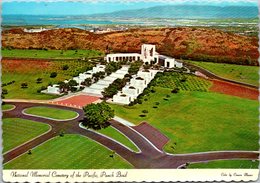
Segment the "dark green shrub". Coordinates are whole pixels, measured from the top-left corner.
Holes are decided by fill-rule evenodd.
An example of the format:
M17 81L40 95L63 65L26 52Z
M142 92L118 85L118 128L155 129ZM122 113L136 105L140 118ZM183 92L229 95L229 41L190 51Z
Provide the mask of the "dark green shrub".
M68 70L69 68L69 66L67 65L63 65L62 68L62 70Z
M21 88L28 88L28 84L25 82L21 84Z
M57 75L57 73L56 72L52 72L50 75L51 78L55 78Z

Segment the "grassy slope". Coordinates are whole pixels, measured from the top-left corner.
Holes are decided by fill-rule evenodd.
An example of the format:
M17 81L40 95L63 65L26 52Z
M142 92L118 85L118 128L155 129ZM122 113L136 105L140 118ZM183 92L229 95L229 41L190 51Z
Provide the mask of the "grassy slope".
M8 65L12 65L12 62L16 62L10 60L2 62L2 83L6 83L14 81L16 82L3 88L8 89L8 93L4 98L9 98L14 99L12 98L27 99L52 99L58 97L55 95L51 95L39 93L36 91L43 86L47 87L50 83L54 84L59 82L57 81L63 81L66 79L71 79L75 73L80 73L85 71L92 65L88 62L78 61L52 61L47 67L41 68L41 62L36 61L32 63L31 62L23 61L23 65L19 65L20 68L9 68ZM57 72L58 74L56 78L50 78L50 72ZM28 84L28 88L21 88L21 83L25 82ZM69 65L69 69L64 71L61 67L65 65ZM42 78L42 83L37 84L36 82L37 78Z
M57 137L43 144L32 150L32 155L25 154L14 160L8 163L3 167L6 169L101 169L108 169L112 168L116 169L125 168L132 168L132 166L116 154L114 158L108 157L111 155L111 151L96 143L82 136L76 135L66 135L63 137Z
M5 57L24 58L48 58L46 59L53 58L75 58L90 57L103 56L103 53L95 50L63 50L65 51L59 50L38 50L32 49L28 50L10 49L12 50L3 49L2 52L2 56Z
M23 74L3 73L2 77L3 81L3 83L5 82L9 82L13 80L17 81L13 84L5 87L8 91L8 93L5 98L9 98L11 99L15 98L24 99L40 99L40 100L57 98L57 95L51 95L47 94L37 93L37 90L43 86L47 86L50 82L55 83L59 82L57 81L62 81L69 78L70 77L59 76L59 74L57 78L49 78L49 75L45 74L37 73L39 74ZM35 83L37 78L44 78L43 83L39 84ZM28 88L21 88L21 83L24 83L22 82L27 82L28 84Z
M196 168L220 168L218 167L225 168L241 168L247 169L251 168L254 169L258 169L259 163L259 161L255 161L253 162L250 160L221 160L217 161L212 161L205 163L199 163L191 164L187 167L191 169Z
M5 152L29 140L49 130L49 126L45 124L23 119L13 118L6 118L4 119L3 120L3 145L4 147L3 152Z
M6 104L2 105L2 110L9 110L15 107L14 106L14 105L9 104Z
M67 110L58 109L54 108L46 107L30 107L32 108L27 108L24 112L27 114L37 115L39 116L51 118L61 120L71 119L77 116L77 113L73 111Z
M100 131L96 131L110 137L115 140L123 144L134 151L138 151L137 147L126 137L122 134L112 127L107 127L107 128L99 130Z
M171 139L171 143L166 146L165 150L171 153L184 153L217 150L258 150L258 103L255 101L214 93L204 92L186 92L182 91L177 94L170 94L171 89L161 88L156 88L157 92L147 97L149 101L144 101L143 104L130 107L124 107L117 105L111 105L117 115L137 124L143 121L147 121L153 126L157 128L163 133ZM138 117L142 114L142 110L148 110L149 112L146 117ZM174 152L171 148L174 142L178 142ZM153 108L155 102L161 102L157 109ZM168 101L163 100L167 94L171 95Z
M230 64L225 64L206 62L198 62L192 61L193 64L197 65L206 69L222 77L234 80L251 84L258 86L258 82L259 77L258 76L258 72L259 68L256 66L246 66Z

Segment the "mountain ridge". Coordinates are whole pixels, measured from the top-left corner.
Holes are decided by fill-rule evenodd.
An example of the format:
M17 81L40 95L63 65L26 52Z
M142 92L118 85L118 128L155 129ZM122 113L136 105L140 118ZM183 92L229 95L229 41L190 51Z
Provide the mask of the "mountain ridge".
M99 50L107 53L128 52L140 52L141 45L146 43L156 45L156 49L159 53L178 58L202 61L249 65L258 65L258 59L259 55L258 50L258 39L254 37L243 36L225 32L214 29L198 28L180 27L178 28L146 29L130 29L126 31L122 31L100 34L96 34L83 30L72 28L56 29L45 31L38 33L26 33L21 29L15 29L2 32L2 47L8 49L56 49L60 50L73 49L90 49Z
M227 6L205 5L168 5L166 6L156 6L148 8L137 9L133 10L125 10L117 11L110 13L105 13L88 15L88 17L101 17L124 18L253 18L258 17L258 7L254 6Z

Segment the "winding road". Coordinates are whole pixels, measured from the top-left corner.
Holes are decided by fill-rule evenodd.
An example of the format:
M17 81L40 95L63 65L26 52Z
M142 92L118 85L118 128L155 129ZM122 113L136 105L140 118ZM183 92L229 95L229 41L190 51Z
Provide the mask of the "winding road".
M80 134L96 141L108 148L114 151L119 155L130 163L136 168L179 168L183 166L187 163L201 162L205 161L231 159L247 159L254 160L258 159L259 152L249 151L232 151L212 152L208 152L185 154L169 154L156 147L152 142L139 132L134 129L133 127L127 126L115 120L111 120L111 125L130 139L140 150L140 152L134 152L120 144L118 142L99 134L89 130L81 128L79 125L79 121L83 119L84 113L82 109L68 107L57 105L39 103L19 102L5 102L8 104L12 104L16 106L16 108L10 111L3 112L3 118L19 118L31 120L38 122L49 124L51 127L50 131L3 154L4 159L3 163L7 163L31 149L58 135L61 130L63 130L68 134ZM45 106L62 109L65 109L77 112L79 115L76 119L65 121L57 121L49 119L27 115L22 113L24 109L36 106Z

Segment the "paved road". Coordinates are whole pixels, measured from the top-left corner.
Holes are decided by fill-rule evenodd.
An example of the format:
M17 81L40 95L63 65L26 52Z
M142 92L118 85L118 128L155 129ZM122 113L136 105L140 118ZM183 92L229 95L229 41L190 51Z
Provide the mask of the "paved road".
M66 131L70 128L71 124L77 124L79 120L83 119L84 114L82 110L80 109L66 107L62 106L58 106L40 103L40 104L35 103L17 102L6 102L6 103L15 105L16 107L14 110L3 112L3 118L21 118L35 121L36 122L40 122L45 123L50 125L52 129L47 133L31 141L3 155L4 157L4 163L5 163L18 156L26 152L36 146L44 142L49 139L59 135L60 131L62 130ZM56 121L48 119L37 117L26 115L22 113L23 110L29 107L33 107L36 106L46 106L55 108L71 110L76 112L80 115L75 119L67 121Z
M49 132L10 151L4 154L4 164L11 160L33 148L49 139L54 137L58 135L61 130L65 130L66 133L71 134L80 134L92 139L96 141L110 149L114 151L119 155L130 163L136 168L177 168L189 162L197 162L214 160L221 159L258 159L259 152L210 152L193 154L177 155L171 155L161 151L155 147L152 143L141 134L130 127L124 125L120 123L115 120L110 121L112 126L117 129L123 133L135 143L142 152L134 152L123 146L117 142L89 130L83 129L79 127L79 122L83 117L84 114L82 109L71 108L63 106L58 106L46 104L42 104L19 102L7 102L16 105L15 110L4 112L3 115L4 118L17 117L36 121L49 124L52 128ZM56 121L42 118L38 117L29 116L21 113L24 109L33 106L46 106L64 109L68 109L79 113L78 118L73 120L67 121Z

